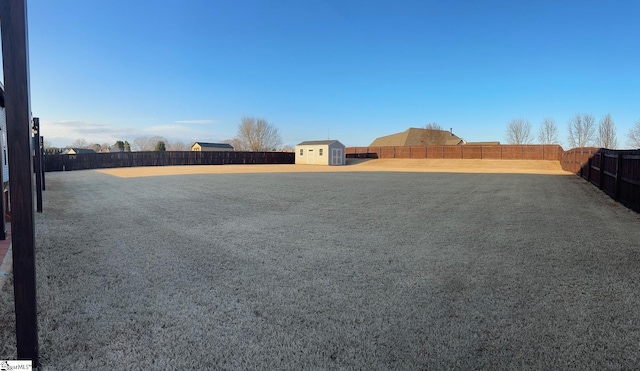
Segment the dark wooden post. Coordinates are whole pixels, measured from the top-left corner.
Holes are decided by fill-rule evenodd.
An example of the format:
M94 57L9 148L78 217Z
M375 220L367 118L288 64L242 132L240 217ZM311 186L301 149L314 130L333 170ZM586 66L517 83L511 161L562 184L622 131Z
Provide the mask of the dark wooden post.
M601 190L603 188L604 178L604 174L605 154L603 149L599 149L600 159L600 165L599 163L600 168L598 185Z
M40 136L40 142L39 144L41 152L41 168L42 176L41 174L42 184L42 190L44 191L46 190L45 181L45 170L46 172L45 163L46 163L45 158L44 140L42 136Z
M590 183L591 181L591 172L592 154L590 149L589 151L589 155L587 161L587 179Z
M619 201L621 191L622 175L622 171L624 158L622 153L618 153L617 156L616 174L615 183L615 199Z
M2 40L3 69L5 82L5 96L8 148L8 161L10 176L10 194L12 209L12 243L16 326L17 358L32 361L34 367L39 367L39 357L36 298L35 247L33 196L33 178L31 150L30 99L28 56L27 17L26 0L3 0L0 6L0 16Z
M32 129L34 137L33 138L33 146L34 160L36 183L36 210L41 213L43 209L41 178L42 176L41 166L40 141L39 133L40 133L39 126L39 118L35 117L33 120L33 127Z

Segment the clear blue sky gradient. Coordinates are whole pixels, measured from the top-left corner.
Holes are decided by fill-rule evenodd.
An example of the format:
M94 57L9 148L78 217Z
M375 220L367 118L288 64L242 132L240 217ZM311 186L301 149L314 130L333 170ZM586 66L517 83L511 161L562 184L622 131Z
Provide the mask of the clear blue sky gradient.
M515 117L530 120L535 135L544 117L555 118L562 143L566 148L567 122L576 113L592 113L597 120L609 112L615 121L619 141L623 147L630 127L640 118L640 1L345 1L307 0L257 1L247 0L211 1L32 0L28 2L32 107L33 115L41 118L43 134L55 145L64 146L81 137L99 143L156 135L186 142L232 139L242 116L263 117L278 127L287 146L306 140L336 138L348 146L366 146L378 137L435 122L469 141L504 141L507 122Z

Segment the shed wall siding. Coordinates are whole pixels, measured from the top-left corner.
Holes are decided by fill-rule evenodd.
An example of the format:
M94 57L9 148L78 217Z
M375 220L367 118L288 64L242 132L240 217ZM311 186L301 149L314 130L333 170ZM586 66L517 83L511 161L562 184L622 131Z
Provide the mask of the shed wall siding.
M333 149L341 149L342 156L341 165L346 164L346 153L344 145L338 142L335 142L330 144L306 145L297 145L295 148L295 163L304 165L309 164L322 165L329 166ZM312 160L309 155L310 151L312 149L313 156ZM322 149L322 156L319 155L320 149ZM303 155L300 154L300 150L303 150Z

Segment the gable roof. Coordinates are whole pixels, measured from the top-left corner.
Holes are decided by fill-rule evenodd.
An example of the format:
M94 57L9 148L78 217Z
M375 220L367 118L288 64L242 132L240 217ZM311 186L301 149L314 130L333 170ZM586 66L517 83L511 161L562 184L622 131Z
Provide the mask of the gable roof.
M370 147L379 146L415 146L438 145L459 145L467 143L461 138L449 131L443 130L430 130L422 128L410 128L403 132L377 138L370 145Z
M341 144L342 145L338 140L320 140L316 141L304 141L298 144L299 145L328 145L332 144L336 142Z
M227 143L214 143L200 142L196 142L190 147L192 147L196 144L200 145L201 147L210 148L227 148L234 149L232 148L234 147Z

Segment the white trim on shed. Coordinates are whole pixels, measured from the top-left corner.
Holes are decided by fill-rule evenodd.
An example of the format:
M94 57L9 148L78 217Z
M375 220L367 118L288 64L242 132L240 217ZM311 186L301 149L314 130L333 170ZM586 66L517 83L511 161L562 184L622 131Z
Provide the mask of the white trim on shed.
M302 164L329 165L329 166L342 165L346 165L346 153L345 146L337 140L322 140L320 141L307 141L299 143L295 148L295 164Z

